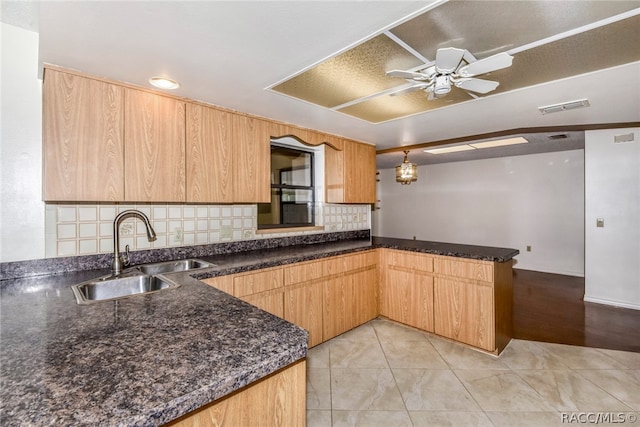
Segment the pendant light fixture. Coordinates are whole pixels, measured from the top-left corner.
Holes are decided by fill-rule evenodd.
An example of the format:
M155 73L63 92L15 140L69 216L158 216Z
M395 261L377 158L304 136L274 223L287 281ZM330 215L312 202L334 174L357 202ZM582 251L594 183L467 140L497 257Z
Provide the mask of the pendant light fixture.
M404 159L402 164L396 166L396 181L401 183L403 185L408 185L412 182L417 181L417 165L409 162L408 157L409 150L406 150Z

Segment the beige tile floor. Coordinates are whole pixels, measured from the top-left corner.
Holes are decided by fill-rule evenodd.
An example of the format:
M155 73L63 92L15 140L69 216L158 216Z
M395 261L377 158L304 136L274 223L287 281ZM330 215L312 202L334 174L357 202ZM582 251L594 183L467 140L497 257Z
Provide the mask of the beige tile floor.
M610 424L640 427L640 352L634 353L519 340L513 340L499 358L479 352L462 345L383 319L377 319L311 349L308 354L307 383L307 427L338 426L529 426L580 425L580 417L613 417Z

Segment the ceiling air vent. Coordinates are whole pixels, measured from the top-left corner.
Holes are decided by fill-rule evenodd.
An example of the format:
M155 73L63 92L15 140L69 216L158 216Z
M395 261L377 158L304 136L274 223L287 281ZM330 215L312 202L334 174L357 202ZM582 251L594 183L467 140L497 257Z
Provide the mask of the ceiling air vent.
M543 115L558 112L572 110L576 109L590 106L588 99L581 99L583 100L569 101L564 103L556 104L540 107L538 107L539 110Z
M568 137L568 135L566 134L553 134L555 135L550 135L546 137L551 140L556 140L567 139Z

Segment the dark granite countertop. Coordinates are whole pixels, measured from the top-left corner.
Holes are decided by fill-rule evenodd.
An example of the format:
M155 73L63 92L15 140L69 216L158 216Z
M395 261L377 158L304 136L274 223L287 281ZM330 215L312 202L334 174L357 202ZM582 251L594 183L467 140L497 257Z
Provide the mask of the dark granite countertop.
M4 426L49 425L154 426L168 422L280 369L306 356L308 333L298 327L189 277L188 273L173 273L180 287L147 295L81 306L76 304L70 285L109 273L101 270L88 271L0 282L0 424Z
M496 262L504 262L510 260L514 257L519 254L519 250L515 249L448 243L391 238L377 237L372 237L372 245L375 247L410 251L438 255L457 257Z
M232 254L199 256L217 267L189 272L173 273L169 276L181 287L147 295L83 306L76 304L70 285L107 274L108 270L91 270L0 281L0 425L160 425L183 415L284 367L306 356L308 333L300 328L196 280L378 248L390 248L426 253L502 262L518 254L518 250L376 237L370 239L358 239L256 250Z

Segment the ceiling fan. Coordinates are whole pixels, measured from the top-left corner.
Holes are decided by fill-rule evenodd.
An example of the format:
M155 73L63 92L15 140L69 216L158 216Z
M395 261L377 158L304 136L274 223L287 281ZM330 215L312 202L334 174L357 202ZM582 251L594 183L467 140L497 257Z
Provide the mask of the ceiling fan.
M472 54L464 49L450 47L437 50L435 63L417 71L392 70L387 72L387 76L413 80L415 84L390 94L394 96L404 94L418 90L428 91L428 100L445 96L451 91L451 84L468 92L472 97L477 98L474 93L484 94L494 90L499 86L499 82L475 78L474 76L484 74L511 66L513 57L505 52L494 55L477 61Z

